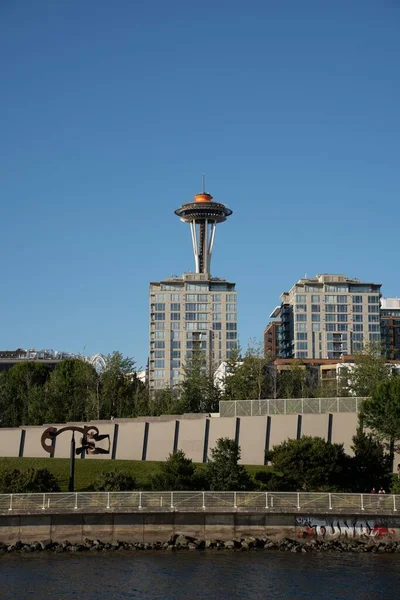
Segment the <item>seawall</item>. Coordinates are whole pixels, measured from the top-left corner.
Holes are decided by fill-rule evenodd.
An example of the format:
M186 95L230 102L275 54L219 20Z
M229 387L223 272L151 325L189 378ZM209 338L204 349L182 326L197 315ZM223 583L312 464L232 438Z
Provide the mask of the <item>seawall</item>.
M105 543L112 543L118 541L145 543L165 542L175 535L183 535L202 540L217 540L226 541L251 537L278 541L284 538L305 542L314 539L325 540L396 541L400 540L400 517L394 514L351 514L347 512L328 514L267 513L262 511L234 511L176 512L172 511L158 512L135 512L125 513L88 513L16 514L0 516L0 543L14 543L21 540L25 543L44 540L59 542L84 543L87 538L94 540L98 539Z

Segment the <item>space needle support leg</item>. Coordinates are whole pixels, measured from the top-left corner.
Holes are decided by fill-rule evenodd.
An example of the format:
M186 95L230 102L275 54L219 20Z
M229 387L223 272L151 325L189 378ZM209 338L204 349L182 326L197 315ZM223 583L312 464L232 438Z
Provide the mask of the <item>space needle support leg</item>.
M195 261L195 265L196 273L200 272L199 271L199 256L197 240L196 231L196 223L197 222L194 221L190 222L190 226L192 238L192 242Z
M216 227L216 223L215 222L211 222L210 227L209 248L208 246L209 265L209 269L210 267L211 259L214 242L215 236Z

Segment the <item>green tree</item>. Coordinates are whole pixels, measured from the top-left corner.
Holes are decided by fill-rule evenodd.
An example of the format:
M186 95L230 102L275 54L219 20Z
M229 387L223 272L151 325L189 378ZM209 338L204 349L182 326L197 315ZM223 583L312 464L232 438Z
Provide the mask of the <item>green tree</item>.
M384 489L389 489L392 477L390 456L385 451L383 445L370 434L365 433L361 427L359 427L355 436L353 436L353 443L352 448L354 455L351 460L351 491L369 493L372 488L378 489L381 485Z
M0 381L0 408L2 416L2 420L1 425L12 427L23 425L31 425L40 424L43 420L44 415L43 408L45 403L46 385L51 371L47 365L32 361L23 362L15 365L8 371L1 374Z
M342 444L333 444L318 437L305 436L298 440L290 439L276 446L270 451L266 453L266 459L272 463L273 470L269 483L271 490L292 491L345 491L349 488L350 466L350 459L345 453Z
M222 381L223 399L228 400L264 399L274 394L275 373L271 370L272 366L272 357L269 355L264 356L264 350L263 345L255 340L251 340L247 349L243 357L241 356L239 348L233 352L226 362L226 374Z
M372 394L378 384L389 379L391 372L390 366L387 364L385 356L382 355L382 350L381 345L372 343L365 346L362 352L355 354L354 365L343 370L343 377L347 379L347 384L350 394L361 397L368 397Z
M130 491L136 489L136 483L134 479L130 474L123 471L114 470L102 471L92 485L93 491Z
M185 454L182 450L178 450L170 454L165 462L161 463L160 468L160 472L153 476L152 481L152 488L155 490L167 490L178 491L202 489L203 482L197 473L191 459L187 458Z
M372 393L371 397L363 401L360 412L360 417L364 426L370 428L372 433L376 438L387 446L389 450L391 469L393 465L394 453L399 444L400 438L400 377L393 376L388 379L378 382Z
M307 398L313 396L312 388L309 383L306 367L299 362L295 362L289 366L289 368L281 371L279 379L279 384L280 394L282 398Z
M219 438L216 443L215 448L211 450L211 460L207 463L206 476L210 489L218 491L230 491L251 490L253 487L253 482L248 472L244 466L239 464L240 456L240 448L233 439L225 438Z
M46 396L46 418L47 422L55 422L62 423L68 421L86 421L97 417L96 411L97 399L97 374L93 366L81 359L69 359L59 362L50 376L48 384L48 392Z
M180 412L217 412L218 410L220 395L220 391L214 380L214 373L209 365L206 364L205 354L199 349L192 352L192 356L188 358L183 368L183 379L179 391L179 404Z
M116 351L106 357L106 369L101 373L100 400L100 404L99 408L100 418L110 418L111 416L125 418L134 416L136 412L135 401L139 404L139 400L142 400L139 393L144 391L144 385L138 378L134 360L129 357L125 357L119 352Z

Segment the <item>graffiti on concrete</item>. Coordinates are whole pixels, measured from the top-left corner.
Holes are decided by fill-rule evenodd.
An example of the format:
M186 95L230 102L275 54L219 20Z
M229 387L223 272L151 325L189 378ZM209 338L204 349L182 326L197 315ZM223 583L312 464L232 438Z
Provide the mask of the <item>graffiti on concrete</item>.
M304 517L296 516L297 537L320 537L332 539L347 537L348 538L379 538L397 534L394 529L389 528L387 523L382 520L376 521L372 519L357 519L349 518L341 519L337 517L331 518L324 518Z

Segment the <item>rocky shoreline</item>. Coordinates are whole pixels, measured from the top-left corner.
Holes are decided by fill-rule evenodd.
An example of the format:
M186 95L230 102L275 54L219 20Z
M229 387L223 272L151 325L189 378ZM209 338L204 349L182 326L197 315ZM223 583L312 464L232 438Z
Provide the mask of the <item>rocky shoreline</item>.
M363 552L378 553L400 553L400 542L388 539L384 541L380 539L356 540L348 539L327 541L315 539L301 541L285 538L278 541L265 538L244 537L239 540L220 541L202 540L180 534L172 536L167 542L144 543L136 542L131 543L119 541L115 541L111 543L105 543L98 540L86 539L84 543L71 543L67 541L60 543L49 540L26 543L20 541L10 544L0 542L0 554L49 552L57 554L64 553L91 552L141 551L150 550L177 551L185 550L194 551L204 550L255 551L269 550L282 551L288 551L294 553L325 552L348 552L359 553Z

